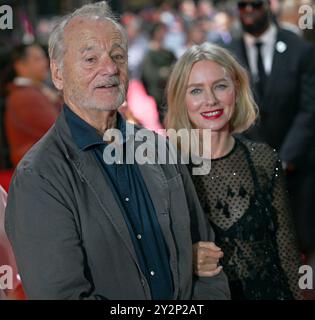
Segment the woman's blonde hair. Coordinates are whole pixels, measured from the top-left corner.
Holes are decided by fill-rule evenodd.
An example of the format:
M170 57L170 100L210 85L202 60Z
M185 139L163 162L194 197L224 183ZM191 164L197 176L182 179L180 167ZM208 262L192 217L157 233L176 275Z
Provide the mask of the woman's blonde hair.
M255 121L258 115L258 108L253 98L249 83L249 79L246 71L226 49L209 43L204 43L200 45L194 45L181 56L174 67L169 78L166 91L167 97L168 111L165 118L165 128L178 130L183 128L192 129L192 124L189 119L185 99L189 76L192 68L195 63L202 60L209 60L215 62L224 68L231 78L235 86L236 98L236 104L234 113L230 121L230 129L231 133L239 133L244 131L250 127Z

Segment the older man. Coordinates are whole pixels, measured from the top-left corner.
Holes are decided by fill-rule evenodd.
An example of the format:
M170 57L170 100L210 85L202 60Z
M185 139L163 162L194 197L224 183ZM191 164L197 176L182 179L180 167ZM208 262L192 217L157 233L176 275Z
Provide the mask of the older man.
M106 164L102 156L107 144L101 138L108 128L118 128L122 133L126 133L126 123L117 110L124 100L127 88L127 51L126 36L120 25L114 20L106 2L84 6L65 18L52 32L49 44L52 78L56 87L63 92L65 103L64 109L53 128L27 154L18 166L11 185L6 213L6 230L14 249L25 292L28 298L43 299L226 299L229 295L226 278L222 272L210 278L193 276L192 242L213 240L213 232L207 225L191 181L185 169L178 165L136 164ZM123 134L123 144L127 139L127 135Z

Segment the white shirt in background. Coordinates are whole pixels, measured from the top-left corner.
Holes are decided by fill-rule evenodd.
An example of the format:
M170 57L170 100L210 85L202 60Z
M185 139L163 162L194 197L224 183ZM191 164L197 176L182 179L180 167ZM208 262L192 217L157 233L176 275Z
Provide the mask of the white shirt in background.
M257 76L258 72L257 65L257 49L255 45L256 42L261 42L262 44L261 50L264 68L267 75L270 75L272 68L273 57L274 53L276 40L277 36L277 30L275 25L271 24L269 28L259 37L257 38L252 35L248 33L244 33L244 39L248 60L250 71L253 77Z

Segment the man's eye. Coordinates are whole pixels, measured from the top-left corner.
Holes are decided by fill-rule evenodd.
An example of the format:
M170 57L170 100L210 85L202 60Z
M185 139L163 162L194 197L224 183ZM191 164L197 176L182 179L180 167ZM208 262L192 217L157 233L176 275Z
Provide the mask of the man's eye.
M125 60L125 56L122 54L116 54L111 57L116 61L121 62Z
M85 58L85 62L90 63L92 63L96 61L96 58L94 57L87 57L89 58Z
M193 89L189 92L193 95L196 95L200 93L201 93L201 89L197 88Z

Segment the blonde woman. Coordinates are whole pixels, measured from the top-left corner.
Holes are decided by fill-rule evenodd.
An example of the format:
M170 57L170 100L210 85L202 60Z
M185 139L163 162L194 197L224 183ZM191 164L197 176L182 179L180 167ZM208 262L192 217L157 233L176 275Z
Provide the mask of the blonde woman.
M281 165L276 152L267 145L247 140L237 135L247 129L255 122L257 115L257 107L252 97L246 72L227 50L211 44L205 43L199 46L193 46L176 63L169 80L167 90L168 111L165 122L166 128L181 129L211 129L211 141L206 145L209 150L203 153L211 154L211 169L208 175L191 175L204 209L216 233L216 244L223 250L222 266L228 276L233 299L297 299L301 297L298 286L298 277L299 257L296 245ZM206 271L206 259L199 259L195 270L200 273ZM199 251L205 251L200 244ZM207 250L211 257L211 249Z

